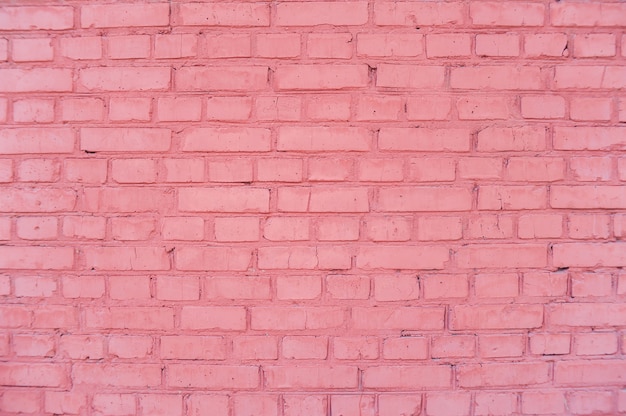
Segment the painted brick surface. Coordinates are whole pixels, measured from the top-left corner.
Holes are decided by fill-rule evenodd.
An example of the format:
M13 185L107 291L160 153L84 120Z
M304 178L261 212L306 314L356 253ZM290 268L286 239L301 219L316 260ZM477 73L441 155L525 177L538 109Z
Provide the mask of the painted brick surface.
M167 415L280 416L609 415L626 414L626 113L626 3L613 0L285 1L143 1L25 0L0 3L0 414L5 415Z

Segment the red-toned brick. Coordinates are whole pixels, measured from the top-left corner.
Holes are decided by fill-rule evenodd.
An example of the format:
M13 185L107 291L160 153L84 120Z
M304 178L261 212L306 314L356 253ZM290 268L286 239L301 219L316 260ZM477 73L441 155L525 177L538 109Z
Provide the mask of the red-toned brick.
M276 9L276 24L279 26L301 26L334 25L340 26L363 25L368 21L368 8L367 2L361 1L353 1L349 2L336 3L316 2L291 2L279 4Z
M242 390L254 389L258 387L260 381L259 372L259 367L252 365L240 366L226 365L209 365L187 364L172 364L167 367L168 371L167 386L175 388L187 388L220 389L224 388Z
M397 2L386 1L388 2L376 2L374 9L374 21L376 25L383 26L411 26L413 27L417 25L438 26L461 24L464 20L463 6L459 2L439 3L434 3L426 1L412 2L403 1Z
M301 41L299 34L260 34L256 36L256 55L261 57L270 58L292 58L300 55Z
M520 39L519 35L513 34L478 34L476 38L475 54L480 56L509 57L519 56L520 52Z
M467 34L428 34L426 37L426 54L428 58L455 57L465 57L471 55L471 37Z
M226 127L222 128L204 127L191 127L186 129L180 134L182 141L181 148L183 152L265 152L270 151L271 143L270 130L265 128L243 127Z
M422 389L448 389L451 385L451 367L447 365L422 365L416 366L378 366L366 368L363 372L363 386L367 389L413 389L417 388Z
M385 63L377 66L376 86L384 88L421 89L437 89L442 87L445 79L445 67L433 65L429 66L415 65L389 64Z
M452 308L452 314L450 324L451 328L456 330L479 329L510 329L537 328L543 326L543 307L540 305L530 305L460 305Z
M85 5L81 5L81 27L86 28L94 27L99 28L129 27L138 26L165 26L169 24L169 5L162 3L153 3L145 5L126 3L125 4Z
M157 91L167 90L170 85L170 68L166 67L92 67L79 70L79 82L80 88L84 91Z
M232 2L230 3L182 3L177 6L176 13L173 17L173 24L185 26L223 26L252 27L269 26L270 22L270 9L269 4L263 3L240 3Z
M576 27L595 26L619 26L626 16L626 7L620 3L599 2L586 4L585 3L567 4L550 4L550 17L551 23L555 26L572 26Z
M357 38L357 53L359 56L384 57L415 57L421 55L424 50L424 37L422 34L410 33L360 33Z

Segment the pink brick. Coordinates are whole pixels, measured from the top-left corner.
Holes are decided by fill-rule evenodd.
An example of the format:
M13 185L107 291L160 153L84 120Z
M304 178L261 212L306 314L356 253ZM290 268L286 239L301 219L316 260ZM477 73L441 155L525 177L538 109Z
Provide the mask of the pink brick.
M26 99L15 101L13 105L13 115L14 121L22 123L49 123L54 121L54 103L52 100L40 99Z
M99 28L124 27L141 26L166 26L169 22L169 5L156 3L144 6L137 4L82 5L81 10L81 27L86 28L92 27Z
M150 36L146 35L130 35L128 36L112 36L107 38L108 44L108 56L112 59L137 59L150 57Z
M73 8L68 6L59 6L29 7L19 6L17 7L4 7L0 16L1 26L2 30L61 30L73 28Z
M157 113L160 121L199 121L201 117L201 97L175 98L162 98L158 100L157 107Z
M476 36L476 44L475 49L476 55L483 56L506 57L510 57L519 56L520 52L520 39L519 35L511 34L480 34Z
M171 58L169 59L188 57L193 57L197 55L197 39L195 35L191 34L164 34L162 35L155 35L154 44L155 42L154 53L155 58Z
M384 302L386 301L413 300L417 299L421 297L420 290L421 281L416 276L393 275L374 276L374 297L377 301ZM369 285L367 285L367 289L369 289Z
M84 98L82 99L69 99L61 101L61 120L66 121L99 121L103 119L104 115L104 105L102 99L92 98Z
M100 59L102 56L102 42L101 37L93 36L87 36L83 37L76 37L60 38L60 52L61 56L76 60L89 60Z
M532 57L566 57L570 54L567 47L568 41L567 35L563 33L538 33L534 34L527 34L524 39L524 49L527 56Z
M12 59L16 62L41 61L51 61L54 56L54 52L51 39L41 38L34 38L32 39L14 39L12 42Z
M256 55L260 57L271 58L291 58L299 56L300 52L301 42L300 35L296 34L260 34L256 36Z
M459 24L464 22L464 15L462 5L455 3L408 2L389 2L380 2L375 5L374 12L374 21L376 25L383 26L413 26L417 25L436 26L444 26L450 24Z
M204 36L204 42L206 46L206 56L209 58L223 58L246 57L251 57L251 37L247 34L208 34Z
M109 116L112 121L149 121L151 112L151 99L147 98L121 98L113 97L110 101Z
M323 58L348 59L352 57L353 53L353 35L348 33L326 34L320 34L310 33L307 38L307 52L310 58Z
M428 415L439 416L455 416L470 415L471 399L470 393L462 393L427 393L426 398L426 411Z
M177 25L190 26L235 26L246 27L269 26L270 14L269 4L237 3L184 3L176 7L177 15L173 16L173 23Z
M432 35L426 35L426 54L428 58L449 57L463 57L471 55L471 39L469 35L463 34L434 34Z
M323 24L345 26L365 24L368 20L367 3L363 1L352 1L345 3L335 3L327 4L323 2L297 2L283 3L279 5L276 10L276 23L280 26L314 26Z
M290 121L299 120L301 115L302 100L300 97L280 96L275 97L257 97L256 104L257 117L261 120L281 120Z

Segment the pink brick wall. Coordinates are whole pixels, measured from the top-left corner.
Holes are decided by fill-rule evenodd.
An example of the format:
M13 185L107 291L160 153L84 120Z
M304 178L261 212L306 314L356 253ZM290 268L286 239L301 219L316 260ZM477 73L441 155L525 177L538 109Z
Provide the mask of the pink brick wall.
M347 416L565 414L626 414L626 144L626 2L608 1L247 1L213 2L27 0L2 2L0 12L0 414L90 415Z

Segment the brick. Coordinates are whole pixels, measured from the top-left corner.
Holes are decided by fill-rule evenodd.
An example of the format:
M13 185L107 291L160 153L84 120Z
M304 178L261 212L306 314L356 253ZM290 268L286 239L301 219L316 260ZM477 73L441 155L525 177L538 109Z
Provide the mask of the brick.
M72 90L72 70L68 69L43 68L21 69L7 69L0 69L0 92L12 93L21 92L68 92Z
M336 3L314 2L292 2L278 4L276 10L276 24L279 26L315 26L320 25L353 26L362 25L368 22L368 11L367 2L361 1L352 1L348 2Z
M520 36L515 34L477 34L476 39L475 53L479 56L492 57L514 57L520 55Z
M217 307L184 306L180 314L181 328L186 329L208 329L231 330L244 330L246 327L246 312L244 308L240 307Z
M109 279L109 296L113 299L117 300L140 299L150 299L151 297L150 280L148 276L111 276Z
M228 218L215 218L214 229L216 241L257 241L260 237L260 227L258 218L248 217L232 217Z
M563 393L559 391L553 391L549 392L523 392L521 399L521 408L524 413L537 414L559 414L565 412L565 407L566 401Z
M403 101L401 97L389 96L367 96L363 95L358 98L356 109L355 119L359 121L389 121L398 120L403 111Z
M183 67L177 70L174 77L176 90L181 91L207 91L218 90L241 91L258 91L266 88L268 75L268 68L263 66L235 66L205 67L196 66L192 67Z
M300 159L257 159L257 181L282 182L301 182L303 175L303 161Z
M328 296L334 299L368 299L370 295L370 279L365 277L357 277L350 275L329 275L326 279L326 289Z
M139 396L139 407L144 413L156 416L183 416L183 395L177 395L151 394L149 395L143 395Z
M464 21L463 5L455 2L447 3L434 3L425 1L413 2L402 2L379 2L375 4L374 11L374 21L376 25L383 26L409 26L413 27L417 25L432 26L441 26L462 24Z
M255 389L259 384L259 367L250 365L245 366L221 365L176 364L172 364L168 366L169 376L167 382L168 387L181 388L201 388L208 389L225 388L241 390Z
M349 120L351 113L351 97L348 95L317 95L310 97L307 101L307 116L316 120Z
M459 178L464 179L498 179L502 177L503 161L501 158L494 158L483 157L479 158L461 158L458 163Z
M278 131L277 151L284 151L318 152L331 151L369 151L371 144L371 132L361 127L281 127Z
M561 355L570 353L570 334L562 333L551 334L537 333L529 335L530 347L531 354L544 355Z
M574 353L581 356L594 355L610 355L618 352L618 339L615 332L607 333L599 332L597 333L579 333L574 336Z
M443 389L451 387L451 367L447 365L426 365L422 364L418 366L379 366L366 368L363 372L363 385L365 389L426 389Z
M277 299L285 300L298 299L317 299L321 294L322 288L321 279L317 276L280 276L276 278L275 288L276 286L276 295Z
M226 358L226 343L223 337L215 336L187 336L183 335L171 336L160 336L160 350L159 354L162 359L187 360L222 360Z
M457 380L460 387L467 388L478 388L496 386L517 386L536 385L546 383L551 380L550 369L550 364L542 362L532 363L534 362L525 363L504 363L474 364L462 365L458 367Z
M156 34L154 40L154 57L162 59L171 59L193 57L197 56L198 47L197 46L198 43L197 38L194 34Z
M74 28L74 11L72 6L54 6L32 7L20 5L13 7L4 7L0 12L0 30L62 30Z
M388 64L380 64L377 66L376 79L376 86L384 88L424 89L437 89L442 87L444 82L445 68L442 66L424 66L410 65Z
M488 185L482 186L478 189L478 210L510 210L533 209L542 209L547 207L547 201L548 197L546 187L542 186L509 186Z
M584 4L574 4L570 6L562 4L550 4L550 17L551 23L555 26L572 26L576 27L607 26L619 26L626 16L626 8L623 4L617 3L613 4L604 3Z
M361 416L375 416L375 396L371 395L333 395L331 398L331 414L336 415L341 415L358 414Z
M225 26L248 27L261 27L270 25L270 9L269 4L263 3L181 3L177 9L177 13L173 18L174 25L191 26Z
M264 238L270 241L304 241L309 240L310 221L308 218L296 217L271 217L266 220L263 234Z
M6 39L0 39L0 61L7 61L8 59L8 40Z
M308 168L308 179L311 181L321 182L344 181L348 180L353 176L354 166L354 161L350 159L341 159L326 157L322 158L313 158L309 159ZM308 191L303 188L283 188L279 190L279 200L281 192L285 194L284 198L287 198L287 195L293 193L303 194Z
M90 308L85 311L85 325L87 328L100 329L132 329L163 330L172 329L174 325L174 317L172 308L160 307L112 307L110 308Z
M623 67L615 66L572 66L564 65L555 67L554 88L558 90L567 89L615 89L624 88L626 81L624 78L625 71Z
M374 277L374 297L378 302L408 300L420 299L420 279L418 276L410 275L383 275ZM369 293L369 282L367 280L367 292L364 293Z
M565 296L568 284L568 277L567 273L548 273L537 272L533 273L525 273L523 279L523 293L530 296Z
M114 92L125 91L160 91L167 90L170 85L170 68L166 67L91 67L79 70L79 86L82 91L110 91Z
M116 182L121 183L155 183L157 176L157 169L156 160L152 159L114 159L111 163L111 179Z
M194 217L171 217L169 218L163 218L161 224L161 231L162 237L166 240L181 240L198 241L203 239L204 233L204 222L202 218Z
M441 336L433 337L431 343L431 354L433 358L449 358L472 357L476 354L475 336L457 335L451 336Z
M477 135L477 150L481 151L490 152L517 151L540 151L546 149L546 131L544 127L540 126L521 126L512 128L488 127L479 131Z
M96 98L78 98L76 99L65 99L60 102L61 116L61 121L99 121L103 119L104 115L104 105L103 100Z
M111 356L119 358L144 358L152 354L152 349L153 341L152 337L146 336L114 336L109 339L108 347L108 351Z
M554 376L554 382L558 385L593 385L622 384L626 373L626 369L623 362L619 360L588 360L581 361L564 361L555 363Z
M385 151L409 151L440 152L444 151L451 152L465 152L470 150L470 131L466 129L454 129L410 128L382 127L378 134L378 149Z
M550 238L559 238L563 236L563 216L556 214L531 214L520 216L518 222L518 236L523 239Z
M11 212L15 213L24 212L48 212L73 211L76 203L76 195L74 191L60 188L58 189L51 188L47 189L41 188L6 188L0 192L0 212Z
M45 61L51 61L54 57L54 52L51 39L43 38L34 38L30 39L12 39L12 58L14 62Z
M311 329L336 328L343 325L345 317L343 309L322 307L316 308L307 308L279 307L276 306L272 307L254 307L250 309L251 313L251 329L260 330L276 330L280 331L298 329Z
M60 165L56 160L48 159L25 159L17 166L17 180L27 182L55 182L59 179L60 173Z
M80 363L73 366L72 373L72 378L75 384L80 385L91 385L107 387L110 386L131 387L155 387L161 385L161 367L157 364L114 364L104 365L97 363Z
M242 159L219 161L208 161L208 177L210 182L229 182L234 183L238 182L245 183L250 183L253 179L253 164L252 160L240 158Z
M240 187L228 187L214 188L207 187L203 188L179 188L178 203L180 211L195 212L269 212L269 189Z
M234 397L233 404L234 414L245 416L252 416L260 414L270 416L278 416L279 400L278 396L239 395Z
M477 239L495 239L512 238L514 233L513 230L513 218L509 216L484 214L477 217L472 216L468 218L468 225L465 231L466 238Z
M4 386L41 387L65 387L68 381L68 367L62 364L34 363L16 363L4 362L0 364L0 383Z
M568 408L575 414L591 414L599 412L609 413L615 410L614 404L615 400L614 393L610 391L575 391L570 394L568 398Z
M153 247L136 247L132 252L120 247L90 247L83 250L86 266L94 270L170 270L170 261L165 250L161 248Z
M523 356L526 342L526 338L524 335L510 334L496 334L492 335L479 335L479 353L481 357L488 358L517 357Z
M95 394L92 400L92 404L95 411L101 412L107 415L128 415L136 412L136 396L132 394L123 394L118 393L114 394Z
M365 230L367 238L373 241L407 241L411 238L412 230L412 219L405 217L373 217L365 221Z
M278 357L278 343L274 337L266 336L242 336L233 338L233 352L234 356L246 360L250 359L253 360L265 359L276 360Z
M15 122L22 123L49 123L54 121L54 103L52 100L38 99L26 99L24 100L16 100L13 104L13 118Z
M448 275L445 274L441 275L427 275L421 276L424 288L424 298L427 299L454 298L466 298L468 295L468 282L467 275L458 274L452 274Z
M503 97L469 97L465 98L462 98L457 101L456 106L460 120L488 120L492 119L499 120L504 120L510 117L511 109L511 104L507 98Z
M282 354L285 359L326 359L328 352L328 338L324 336L285 336L282 341Z
M87 397L84 393L76 392L62 392L46 391L44 394L44 410L49 413L66 414L79 414L86 410L87 402Z
M499 2L492 2L480 1L471 4L470 9L470 17L473 25L482 26L542 26L544 22L545 7L543 4L526 2L520 2L509 5L505 5Z
M0 249L0 268L15 270L20 269L53 270L63 270L72 269L74 262L74 249L69 247L38 247L34 246L28 247L2 246Z
M450 325L454 330L483 329L513 329L538 328L543 325L543 307L540 305L528 305L460 305L452 307L452 313Z
M69 153L73 152L75 143L74 134L71 129L63 128L15 128L13 129L2 129L0 132L0 154L61 153Z
M271 389L288 390L320 390L344 388L353 388L357 387L358 381L358 368L351 366L347 366L337 365L335 366L299 366L295 367L277 366L266 366L263 371L267 387Z
M377 205L378 210L386 212L402 212L407 211L411 212L420 211L427 212L450 211L462 211L469 210L471 206L472 195L470 190L466 188L454 187L443 188L422 186L418 187L411 187L381 188L379 190Z
M88 298L95 299L103 297L105 293L105 279L100 276L64 276L62 279L62 292L64 297L69 299L84 298Z
M455 57L465 57L471 55L471 37L466 34L428 34L426 37L426 54L428 58Z
M292 58L300 55L300 50L301 40L299 34L258 34L256 37L256 55L260 57L271 58Z
M547 308L550 322L553 325L572 326L570 327L592 326L594 327L620 325L626 320L626 310L623 304L597 303L577 303L553 305Z
M129 35L125 36L112 36L107 38L108 44L108 57L112 59L135 59L148 58L150 55L150 48L151 38L147 35Z
M462 225L460 217L421 216L417 219L417 240L423 241L457 240L462 238Z
M182 158L180 159L161 159L164 170L163 175L163 180L166 182L179 182L183 183L202 182L205 178L205 164L204 159L198 158Z
M203 295L207 298L212 299L271 299L270 279L265 277L207 277L204 281Z
M61 335L59 343L59 355L63 357L67 357L78 360L93 359L100 359L104 358L104 338L98 335Z
M587 209L593 208L616 209L623 208L626 204L626 195L622 192L620 186L611 186L600 185L596 186L552 186L550 194L550 206L554 208Z
M145 26L165 26L169 24L169 5L162 3L155 3L144 5L125 3L127 4L81 5L81 28L88 28L92 27L97 28L132 27Z
M565 57L569 56L568 45L568 38L566 33L534 33L525 35L524 40L524 48L526 56L534 58L545 57Z
M160 152L169 150L171 141L171 132L169 129L157 128L88 128L81 128L80 135L80 149L84 151L95 152Z
M352 327L364 331L386 329L409 330L437 330L442 329L444 324L443 319L444 309L437 307L426 308L406 307L353 307L352 314Z
M576 57L586 58L593 57L611 57L616 55L616 39L614 34L583 34L581 35L575 35L574 40L573 56Z
M505 392L501 393L495 392L477 392L475 398L475 414L478 416L485 416L514 414L517 409L518 398L517 394Z
M328 400L326 396L302 395L296 395L292 396L288 395L283 398L283 416L295 416L304 414L313 415L323 415L328 407Z
M321 33L320 34L312 33L307 36L307 53L309 57L314 58L343 59L348 59L352 57L353 53L353 35L349 33L335 33L331 34Z
M362 360L370 360L378 358L379 354L378 341L376 337L358 337L354 338L342 337L336 337L334 340L334 349L333 349L335 358L342 360L346 359L349 360L357 359Z
M0 240L9 240L11 237L11 218L7 217L0 217ZM8 282L8 277L9 276L5 277L6 281ZM8 283L7 284L8 287Z
M470 415L471 399L471 394L468 392L460 392L456 393L426 393L426 411L428 415L439 416L465 416Z
M359 251L357 258L357 267L367 269L443 269L445 264L449 258L448 250L437 246L387 246L383 247L363 246Z
M349 250L336 247L315 247L301 246L279 247L274 246L272 247L264 247L258 250L258 258L259 268L264 269L336 269L345 270L351 268L351 256Z
M62 232L64 236L76 238L97 239L104 239L106 234L106 219L103 217L81 216L73 216L69 217L65 217L63 220Z
M236 270L243 271L248 269L252 257L252 253L250 249L236 247L232 248L226 247L187 247L177 250L175 253L176 269L180 270L190 271L211 270L215 271Z
M58 285L56 279L41 277L14 277L14 294L18 297L51 297L57 290Z
M566 168L565 160L561 158L551 157L512 157L506 160L505 176L508 180L524 182L551 182L564 179Z
M109 102L109 119L113 121L149 121L151 117L151 98L140 98L112 97Z
M180 134L182 141L181 148L183 152L266 152L271 150L271 138L269 129L249 127L189 127Z
M357 37L357 55L369 57L416 57L421 55L424 51L424 37L422 34L406 33L360 33Z
M389 360L401 360L405 361L416 360L423 360L428 358L428 339L424 337L415 337L388 338L384 339L383 344L383 358Z
M366 65L314 64L302 64L298 65L284 65L277 68L274 74L275 85L278 90L336 90L358 88L363 88L367 86L369 81L368 68Z
M551 96L544 95L540 96L526 96L521 98L521 113L523 118L548 119L552 119L563 118L565 115L565 99L560 96Z
M179 277L158 276L156 280L156 298L162 300L198 300L200 297L200 282L198 278L188 277L183 278Z
M450 98L438 96L422 96L418 97L407 97L406 116L408 120L446 120L450 118L450 112L452 107Z
M623 148L626 144L622 128L618 127L555 127L554 148L560 150L614 150Z
M42 400L42 392L32 391L23 391L19 392L18 391L5 391L0 400L0 409L5 412L26 413L32 413L39 412Z
M589 240L598 239L607 239L610 234L610 216L599 214L569 214L568 229L570 238L575 239L585 239Z
M302 99L299 97L280 96L276 97L257 97L256 102L256 106L257 118L260 120L283 120L287 121L299 120L301 115Z
M55 239L58 234L58 220L54 217L18 217L16 223L16 233L19 238L27 240L46 240Z
M601 98L579 97L570 99L570 117L572 120L589 121L609 121L612 116L612 100L608 98Z
M200 97L175 97L171 98L167 97L158 99L157 109L158 119L161 121L199 121L201 118L201 110L202 102Z
M59 39L60 55L67 58L75 60L87 60L102 59L102 41L100 36L86 36L84 37L75 37L61 38Z
M51 357L55 355L55 341L52 336L44 335L35 335L17 334L13 336L13 350L16 356L25 357Z
M534 66L525 66L521 67L507 66L486 66L469 66L461 68L452 68L451 72L450 83L451 88L455 89L478 90L544 90L540 67Z

